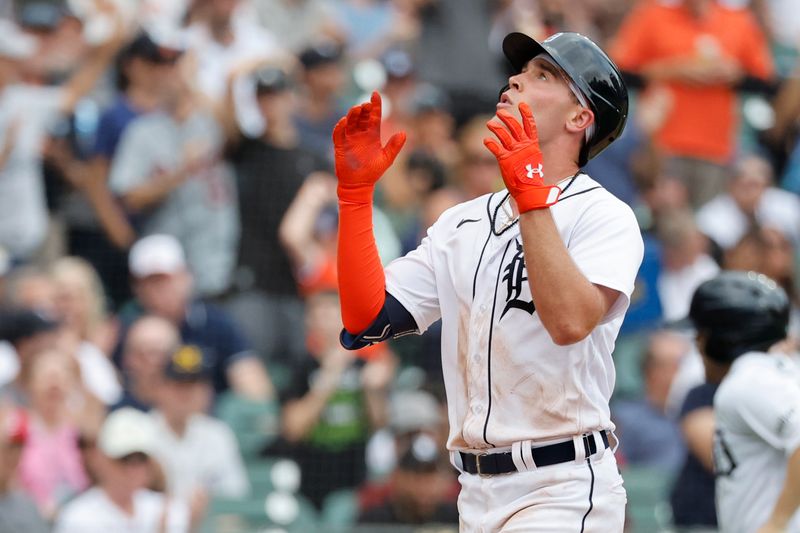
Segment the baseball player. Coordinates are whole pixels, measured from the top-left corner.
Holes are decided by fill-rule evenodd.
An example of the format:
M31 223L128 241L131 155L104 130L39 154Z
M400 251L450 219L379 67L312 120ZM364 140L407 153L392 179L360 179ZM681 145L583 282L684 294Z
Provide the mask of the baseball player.
M633 212L580 169L621 134L627 117L628 95L617 69L605 53L586 37L573 33L559 33L540 43L523 34L513 33L504 38L503 49L516 72L501 93L495 117L488 123L486 146L496 157L507 189L449 208L431 228L418 248L383 269L376 250L371 221L373 187L403 146L405 133L397 133L382 147L380 135L381 99L376 92L368 103L353 107L333 131L340 214L338 266L343 321L342 344L351 349L399 335L424 332L435 320L442 319L442 356L450 429L447 445L462 486L458 504L462 531L554 532L561 531L622 532L626 496L609 442L614 442L608 404L615 378L611 352L626 310L644 250Z
M790 305L786 294L775 282L763 275L740 272L724 272L698 287L692 299L689 316L697 331L698 347L703 357L708 381L721 382L714 398L716 427L714 453L718 523L723 533L800 533L800 428L800 368L793 359L779 350L781 341L786 337Z

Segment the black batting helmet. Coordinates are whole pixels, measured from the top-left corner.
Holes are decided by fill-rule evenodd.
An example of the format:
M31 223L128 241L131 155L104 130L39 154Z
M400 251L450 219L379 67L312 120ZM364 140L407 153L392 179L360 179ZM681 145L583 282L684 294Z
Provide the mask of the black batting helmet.
M592 135L584 144L579 157L579 162L581 166L604 150L607 146L621 135L627 119L628 111L628 93L619 70L609 57L590 39L578 33L566 32L554 34L540 43L523 33L515 32L506 36L503 42L503 51L516 72L520 72L527 62L541 53L547 53L567 75L586 98L594 114L595 120L595 129Z
M695 328L705 339L705 355L719 362L728 363L747 351L765 351L772 345L786 337L790 306L787 295L776 282L764 275L750 272L726 271L700 285L693 295L690 308L689 317Z

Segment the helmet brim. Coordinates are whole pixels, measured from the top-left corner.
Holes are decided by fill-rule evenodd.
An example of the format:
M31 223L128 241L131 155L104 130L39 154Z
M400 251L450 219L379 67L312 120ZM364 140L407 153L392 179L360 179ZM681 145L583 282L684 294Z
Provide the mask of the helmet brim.
M542 53L546 53L552 56L541 43L527 35L519 32L514 32L509 34L504 38L502 46L505 55L512 65L516 73L520 72L528 61ZM558 64L558 59L553 57L554 61Z

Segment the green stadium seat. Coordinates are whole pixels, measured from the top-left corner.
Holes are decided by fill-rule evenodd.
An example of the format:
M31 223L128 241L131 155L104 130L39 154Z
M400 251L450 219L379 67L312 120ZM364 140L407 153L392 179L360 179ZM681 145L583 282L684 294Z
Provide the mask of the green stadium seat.
M640 397L643 392L643 382L641 372L641 362L647 349L648 333L637 333L618 337L612 356L616 371L616 383L613 397L617 399Z
M348 531L355 523L358 517L358 500L356 491L352 490L344 489L333 492L326 497L323 503L320 518L323 525L332 530L340 531Z
M261 533L272 528L289 533L312 533L319 530L318 513L311 503L300 495L273 492L264 497L252 497L240 500L214 499L210 502L206 518L201 529L201 533Z
M662 469L639 467L627 465L622 472L628 500L627 513L631 526L631 533L660 533L670 531L671 511L668 498L674 479L674 473L665 471Z
M255 497L263 498L269 493L273 491L274 487L271 475L271 470L275 461L268 459L246 461L245 467L251 486L251 494Z
M280 412L278 403L274 401L264 403L254 402L231 393L227 393L220 396L217 403L217 416L230 426L237 438L243 458L247 461L256 457L263 448L277 439L280 429Z
M204 533L248 533L267 523L267 520L263 498L250 498L239 500L235 500L215 498L210 501L205 521L201 530Z

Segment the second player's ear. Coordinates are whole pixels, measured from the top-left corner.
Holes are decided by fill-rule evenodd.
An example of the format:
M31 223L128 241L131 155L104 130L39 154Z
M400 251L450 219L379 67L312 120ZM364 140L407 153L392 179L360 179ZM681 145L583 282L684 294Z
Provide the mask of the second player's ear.
M594 121L594 115L592 111L584 107L575 106L568 116L567 118L566 127L569 132L581 132L587 129Z

